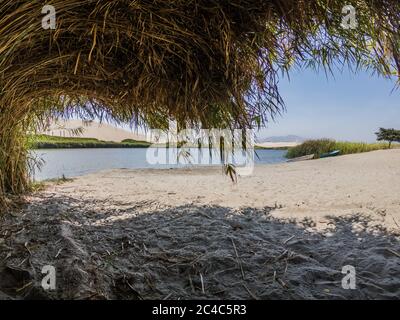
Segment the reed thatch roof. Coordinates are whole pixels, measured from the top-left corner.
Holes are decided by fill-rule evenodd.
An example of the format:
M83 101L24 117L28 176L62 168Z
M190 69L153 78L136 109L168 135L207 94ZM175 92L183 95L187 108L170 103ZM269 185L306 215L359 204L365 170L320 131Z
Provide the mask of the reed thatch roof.
M166 128L169 120L177 120L179 126L196 125L204 128L243 127L263 124L266 119L282 109L283 103L278 91L278 75L293 66L324 67L328 70L335 65L368 68L387 76L399 76L400 66L400 0L103 0L0 0L0 206L7 202L7 194L19 194L29 189L28 158L24 136L33 123L37 128L38 119L53 114L70 114L77 111L81 117L91 118L95 114L117 120L140 122L156 128ZM356 10L358 26L354 29L342 28L343 8L351 3ZM42 7L51 4L56 10L56 26L54 30L42 28Z
M56 100L70 106L80 103L99 111L104 107L111 109L114 115L124 119L135 117L154 123L170 118L211 126L223 123L245 126L255 120L259 123L279 110L283 104L277 89L277 73L294 65L304 64L313 67L350 63L360 67L370 67L387 74L400 70L400 42L399 38L400 4L398 0L208 0L115 0L109 1L87 0L51 0L41 1L19 0L1 0L0 5L0 107L2 111L12 107L14 115L51 108ZM356 29L344 29L340 25L343 16L342 8L350 2L356 7L358 24ZM44 30L41 25L43 16L41 12L43 5L53 5L56 10L56 30Z

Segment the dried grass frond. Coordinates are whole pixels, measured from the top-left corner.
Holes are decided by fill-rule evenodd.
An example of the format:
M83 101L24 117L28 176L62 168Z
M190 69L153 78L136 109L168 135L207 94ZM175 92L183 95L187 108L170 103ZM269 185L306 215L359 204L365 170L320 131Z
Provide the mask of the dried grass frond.
M351 65L357 68L368 68L386 76L399 76L400 64L400 38L399 34L400 4L398 0L351 0L357 11L358 28L346 30L341 27L342 9L349 0L232 0L228 1L206 0L117 0L110 1L81 0L1 0L0 7L0 115L4 123L11 119L18 123L29 117L50 114L57 116L77 113L84 118L95 117L148 124L154 127L166 126L170 118L176 120L181 126L246 128L263 124L282 110L284 106L278 90L278 75L294 66L330 69L335 66ZM55 30L44 30L41 26L43 5L54 5L57 13L57 26ZM1 192L9 189L4 182L4 162L0 166ZM0 127L0 141L6 141L9 129ZM0 144L4 154L10 152L6 143Z

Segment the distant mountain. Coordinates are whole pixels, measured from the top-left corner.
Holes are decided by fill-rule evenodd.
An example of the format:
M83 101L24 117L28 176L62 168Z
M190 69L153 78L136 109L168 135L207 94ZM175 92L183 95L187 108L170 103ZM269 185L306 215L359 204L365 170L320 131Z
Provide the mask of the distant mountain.
M305 139L299 136L293 135L288 135L286 136L275 136L262 138L260 137L259 137L255 140L260 143L269 142L301 142L305 141Z

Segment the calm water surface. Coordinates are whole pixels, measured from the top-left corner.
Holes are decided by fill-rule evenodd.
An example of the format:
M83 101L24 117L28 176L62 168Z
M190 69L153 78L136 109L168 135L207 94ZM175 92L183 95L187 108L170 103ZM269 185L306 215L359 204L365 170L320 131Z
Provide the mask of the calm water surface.
M202 165L215 165L220 164L219 159L219 155L215 154L211 158L208 149L201 150L195 149L191 149L189 158L182 155L178 158L180 163L176 163L176 154L172 154L170 158L174 160L168 161L169 157L165 148L157 153L157 149L153 148L147 149L140 148L136 149L60 149L38 150L32 151L33 156L45 162L40 171L36 169L35 180L39 181L49 179L58 178L62 176L73 177L108 169L114 169L125 168L129 169L142 168L170 168L186 166L192 165L186 160L191 158L191 163L198 163ZM273 164L285 161L286 150L257 150L253 160L257 164ZM232 162L238 165L244 165L246 157L243 155L236 155Z

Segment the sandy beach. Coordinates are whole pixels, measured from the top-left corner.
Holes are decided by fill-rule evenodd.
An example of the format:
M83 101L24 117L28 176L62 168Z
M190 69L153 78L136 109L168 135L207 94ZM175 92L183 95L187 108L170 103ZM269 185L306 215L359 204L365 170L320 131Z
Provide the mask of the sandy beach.
M0 293L8 297L83 298L164 299L361 299L400 299L400 150L396 149L293 163L257 166L253 175L240 177L235 185L222 172L221 168L201 168L158 170L111 170L83 176L62 184L51 184L44 190L30 196L22 207L11 215L4 215L0 230L0 283ZM43 292L40 287L41 267L46 264L54 265L58 273L58 286L56 291ZM354 266L357 272L357 286L355 290L346 290L341 286L342 268L345 264ZM30 279L32 283L16 293L7 288L23 284L21 279Z

